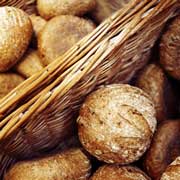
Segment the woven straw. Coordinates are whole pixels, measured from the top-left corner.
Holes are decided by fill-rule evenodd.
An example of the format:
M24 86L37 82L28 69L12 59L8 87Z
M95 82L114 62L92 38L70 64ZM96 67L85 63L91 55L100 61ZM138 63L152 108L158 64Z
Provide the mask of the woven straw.
M0 155L0 180L3 180L3 176L4 174L10 167L12 165L16 162L16 160L2 153Z
M36 0L1 0L0 2L0 6L12 6L22 9L28 13L29 14L35 14L37 13L36 6Z
M0 101L0 114L1 118L0 125L0 148L6 152L19 158L24 158L37 155L54 147L62 140L72 133L75 125L75 118L80 106L87 94L102 84L109 84L117 81L126 82L131 79L135 72L145 64L145 60L149 54L151 49L158 37L166 21L173 16L178 4L178 0L132 0L129 4L105 21L90 34L84 38L62 56L58 58L47 67L28 79Z

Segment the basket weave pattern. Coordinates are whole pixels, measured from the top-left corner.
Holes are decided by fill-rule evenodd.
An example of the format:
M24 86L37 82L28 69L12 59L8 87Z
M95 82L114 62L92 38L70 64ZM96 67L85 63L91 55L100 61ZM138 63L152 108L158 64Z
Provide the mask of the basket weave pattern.
M5 154L1 153L3 154L0 154L0 180L3 180L3 176L6 171L10 166L14 164L16 160L10 157Z
M63 56L59 58L43 70L30 78L0 101L0 113L1 117L0 126L0 148L7 153L19 158L25 158L37 155L52 148L65 138L72 133L75 125L75 118L80 106L87 95L98 86L115 82L128 82L138 69L145 65L150 53L151 49L158 37L166 21L173 16L177 6L177 0L134 0L103 23L89 35L83 39L72 48Z

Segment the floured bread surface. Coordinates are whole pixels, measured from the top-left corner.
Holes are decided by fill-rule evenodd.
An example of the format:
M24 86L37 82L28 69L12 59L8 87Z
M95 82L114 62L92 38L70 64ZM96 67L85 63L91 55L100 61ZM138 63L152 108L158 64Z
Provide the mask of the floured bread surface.
M151 99L148 95L138 88L128 85L118 85L114 84L116 85L111 85L101 88L89 95L82 106L78 120L78 131L80 140L85 149L100 160L104 161L108 163L113 163L128 164L133 162L137 160L142 156L149 146L154 132L156 128L155 109Z
M94 174L91 178L91 180L150 180L150 179L144 172L137 168L132 166L127 166L109 165L105 165L101 167L94 173Z
M18 60L22 57L28 46L30 41L33 30L32 29L32 25L30 20L27 14L21 10L13 7L0 7L0 72L3 72L9 70L12 66L16 64Z

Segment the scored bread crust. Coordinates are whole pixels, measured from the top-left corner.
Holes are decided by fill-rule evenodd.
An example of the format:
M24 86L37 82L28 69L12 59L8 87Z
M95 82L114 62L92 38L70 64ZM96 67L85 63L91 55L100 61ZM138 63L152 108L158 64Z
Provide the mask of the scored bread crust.
M22 57L28 46L32 35L33 30L31 22L27 14L23 11L14 7L0 7L0 58L0 72L3 72L8 70L17 63L18 60Z
M82 106L80 110L80 114L77 121L78 123L78 132L80 140L85 149L91 154L100 160L104 161L108 163L113 163L128 164L133 162L139 159L147 149L149 146L154 132L156 127L155 111L154 106L151 99L148 95L138 88L127 85L122 85L111 85L101 88L89 95Z

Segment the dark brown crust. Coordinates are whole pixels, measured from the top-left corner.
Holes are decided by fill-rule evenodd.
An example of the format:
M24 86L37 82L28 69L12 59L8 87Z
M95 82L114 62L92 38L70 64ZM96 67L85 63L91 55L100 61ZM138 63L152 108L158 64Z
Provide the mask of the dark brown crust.
M10 169L10 170L5 176L5 180L50 180L54 179L61 180L87 180L90 174L90 171L91 167L90 162L84 153L79 149L71 149L59 154L41 159L23 162L18 163Z
M87 98L80 111L80 114L78 120L78 131L81 143L85 148L91 154L100 160L110 163L116 163L127 164L139 159L149 146L156 125L156 121L154 117L154 107L152 103L149 99L149 96L139 89L128 85L111 85L100 89L93 93ZM146 112L144 115L144 109Z
M21 10L13 7L0 7L0 58L0 72L3 72L8 70L14 65L15 65L18 60L22 57L28 46L30 41L33 30L32 29L32 25L30 20L27 14Z
M160 48L160 62L166 71L173 77L179 80L180 80L180 27L180 16L177 16L172 22L165 33L164 34L161 41Z
M37 3L38 10L40 15L46 19L50 19L51 18L60 15L75 15L80 16L86 13L95 7L96 3L96 1L94 0L57 0L38 0Z
M137 79L136 84L136 86L140 88L150 95L152 98L155 104L156 111L156 115L158 122L170 118L175 114L176 110L176 105L175 98L173 93L172 88L165 74L161 68L156 64L150 64L143 70Z
M161 177L161 175L169 164L178 156L180 156L180 120L170 120L168 121L163 121L158 127L157 131L154 136L151 146L146 155L145 161L144 162L144 166L148 174L153 178L157 180Z
M53 61L56 58L62 55L68 50L77 42L85 36L94 30L95 26L92 22L85 19L74 16L66 15L61 15L63 16L58 16L50 20L45 26L43 30L40 34L38 40L38 46L39 52L41 56L43 64L46 65Z
M144 172L139 169L135 167L129 166L121 166L123 167L116 165L105 165L101 167L94 173L94 174L91 178L91 180L124 180L150 180L150 179Z

